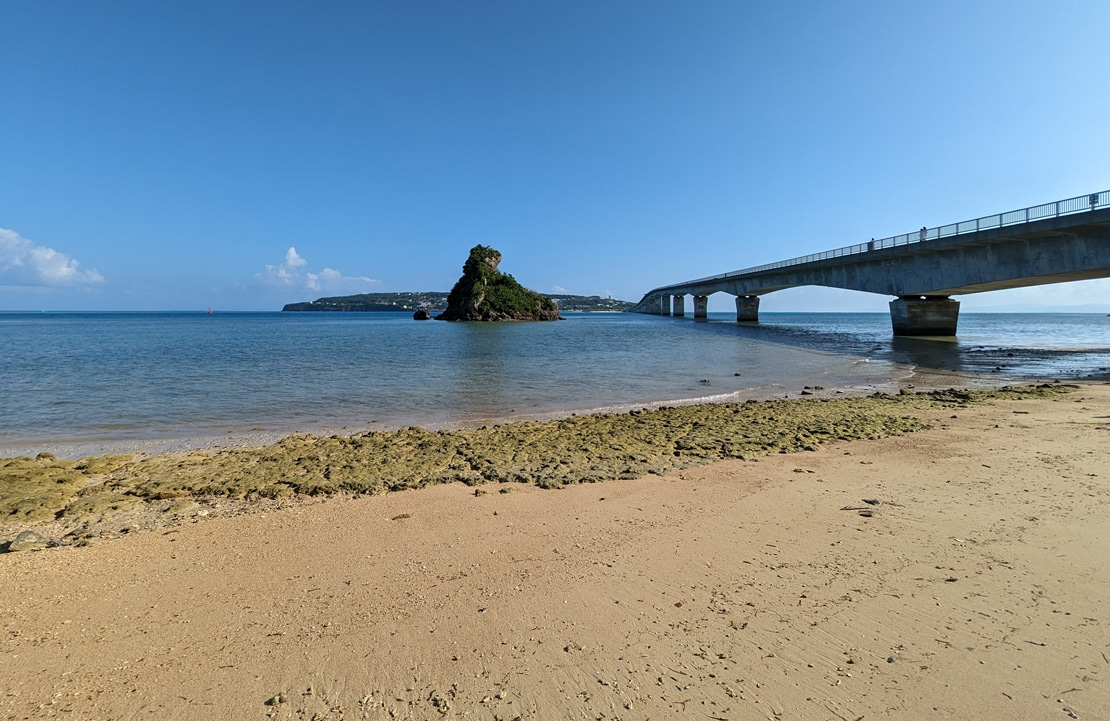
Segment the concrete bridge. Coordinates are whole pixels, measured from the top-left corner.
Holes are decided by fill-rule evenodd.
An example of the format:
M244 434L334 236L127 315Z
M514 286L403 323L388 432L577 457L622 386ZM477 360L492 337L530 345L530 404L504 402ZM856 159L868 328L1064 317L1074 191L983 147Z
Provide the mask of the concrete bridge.
M693 295L693 318L707 318L708 295L721 291L735 296L738 322L757 322L760 295L792 287L811 285L833 287L896 296L889 304L894 335L955 336L960 304L949 296L1110 276L1110 190L1082 196L901 235L783 261L651 289L630 312L684 316L686 295Z

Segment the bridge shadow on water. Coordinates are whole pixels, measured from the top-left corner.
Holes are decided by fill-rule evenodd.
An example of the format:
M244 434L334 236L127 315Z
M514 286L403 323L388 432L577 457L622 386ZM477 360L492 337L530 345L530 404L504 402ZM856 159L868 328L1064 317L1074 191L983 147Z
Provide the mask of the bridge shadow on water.
M892 335L889 316L885 313L765 313L759 323L737 323L730 313L712 314L707 321L693 321L705 332L731 336L741 339L778 344L841 356L885 361L926 370L1005 379L1110 379L1110 324L1105 317L1093 315L1017 314L966 314L961 320L961 332L966 327L967 337L896 337ZM1060 333L1060 329L1070 324L1080 330ZM688 316L675 322L693 322Z

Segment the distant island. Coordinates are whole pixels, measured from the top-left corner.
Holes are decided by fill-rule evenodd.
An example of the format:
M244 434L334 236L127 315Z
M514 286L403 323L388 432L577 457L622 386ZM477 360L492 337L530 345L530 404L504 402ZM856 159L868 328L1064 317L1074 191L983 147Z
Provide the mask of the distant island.
M282 311L396 312L413 312L417 310L442 311L447 307L447 292L396 292L392 293L372 293L334 297L323 297L313 301L286 304ZM632 302L597 296L587 296L567 294L543 294L556 303L560 312L622 312L634 306Z

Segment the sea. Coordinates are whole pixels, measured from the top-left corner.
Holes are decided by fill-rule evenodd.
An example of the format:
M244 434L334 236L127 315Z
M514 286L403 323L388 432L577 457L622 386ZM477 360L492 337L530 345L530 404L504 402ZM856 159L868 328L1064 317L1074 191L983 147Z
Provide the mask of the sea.
M892 391L905 387L992 387L1014 382L1107 378L1110 365L1110 317L1100 314L961 314L957 339L894 338L887 313L762 313L759 324L739 324L726 312L701 320L620 313L567 313L565 321L536 323L456 323L413 320L409 313L167 312L0 312L0 458L50 451L62 457L258 445L294 433L331 434L393 429L410 425L441 429L697 402L798 397L807 386L820 396Z

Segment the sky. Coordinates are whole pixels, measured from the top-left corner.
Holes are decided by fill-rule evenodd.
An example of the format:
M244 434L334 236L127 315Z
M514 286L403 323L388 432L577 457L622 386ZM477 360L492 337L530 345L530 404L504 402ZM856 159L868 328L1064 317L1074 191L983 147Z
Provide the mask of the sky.
M474 244L490 245L503 253L502 269L535 290L637 299L653 287L1110 188L1109 4L1105 0L757 3L740 0L501 0L407 0L403 2L70 2L0 0L0 310L279 310L284 303L362 292L449 290ZM962 296L963 310L1110 308L1110 282L1101 280ZM889 297L829 289L801 288L764 295L761 311L885 310ZM716 294L709 309L729 310L732 297Z

